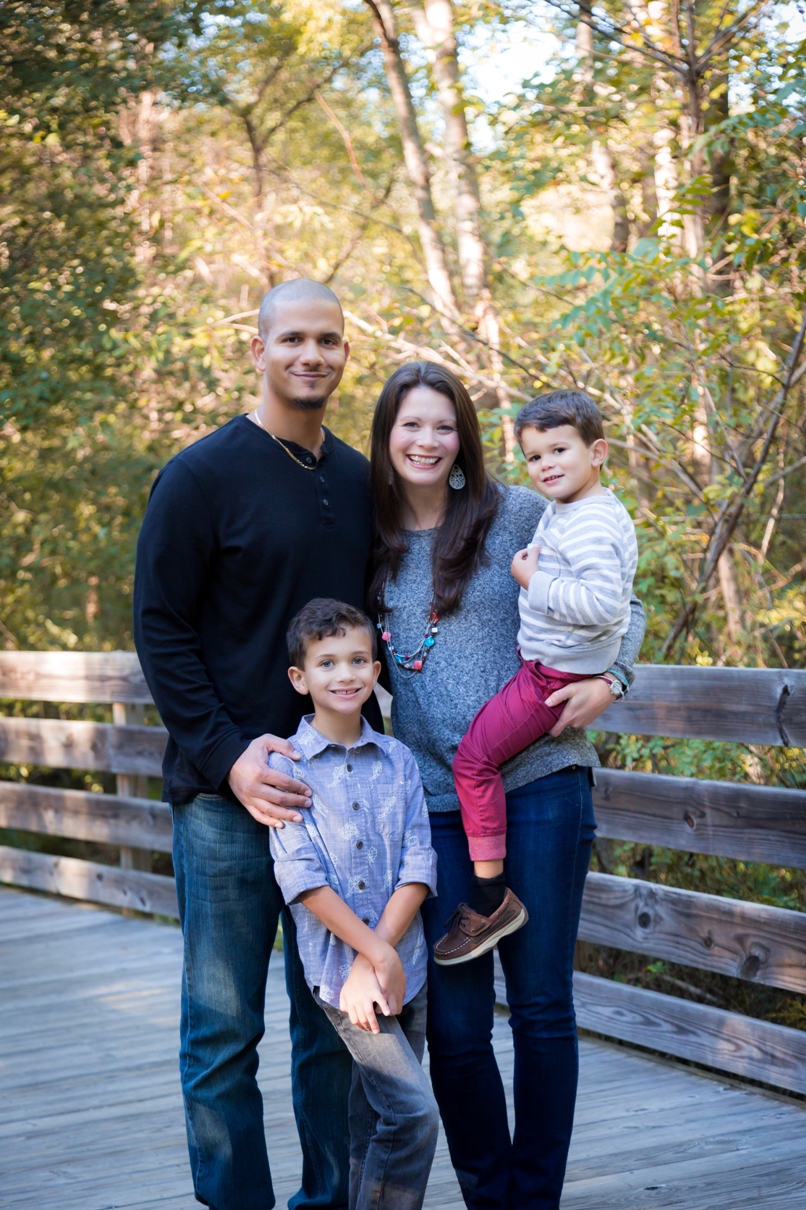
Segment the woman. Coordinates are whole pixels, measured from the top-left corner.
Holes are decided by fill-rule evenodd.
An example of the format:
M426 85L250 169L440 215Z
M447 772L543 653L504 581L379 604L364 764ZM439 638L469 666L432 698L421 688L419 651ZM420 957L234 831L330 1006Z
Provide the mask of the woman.
M590 787L597 758L583 731L613 701L610 685L600 677L576 682L549 700L567 702L554 738L545 737L504 766L508 819L507 884L528 908L529 924L500 942L514 1041L515 1134L510 1140L503 1086L492 1047L494 994L492 953L457 967L437 967L430 952L454 906L470 897L472 868L450 769L455 750L476 711L517 671L518 587L509 570L513 553L529 544L546 502L528 488L501 488L486 475L478 419L466 389L450 371L422 361L399 368L384 386L372 424L372 473L378 524L376 569L370 596L380 615L392 685L394 734L413 750L422 775L438 862L438 897L424 902L422 912L430 955L428 1029L431 1077L465 1203L474 1210L548 1210L559 1205L573 1120L579 1062L572 995L572 963L583 888L595 828ZM642 606L633 601L630 626L613 670L627 688L645 627Z

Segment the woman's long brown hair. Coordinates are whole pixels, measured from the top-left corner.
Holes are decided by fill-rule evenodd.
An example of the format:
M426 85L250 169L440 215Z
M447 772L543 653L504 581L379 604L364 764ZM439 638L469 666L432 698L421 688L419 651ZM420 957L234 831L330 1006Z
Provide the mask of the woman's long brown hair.
M385 613L384 584L397 576L409 543L402 525L404 499L401 482L393 467L389 453L390 437L402 402L411 390L423 385L444 395L455 408L460 447L456 462L465 474L466 486L457 490L449 488L446 512L432 548L432 598L434 610L442 617L458 609L471 577L485 559L484 546L502 494L485 469L481 433L476 412L465 386L451 371L429 362L419 361L403 365L392 374L384 386L375 409L371 433L371 479L376 511L374 570L369 597L371 608ZM429 602L423 602L424 614Z

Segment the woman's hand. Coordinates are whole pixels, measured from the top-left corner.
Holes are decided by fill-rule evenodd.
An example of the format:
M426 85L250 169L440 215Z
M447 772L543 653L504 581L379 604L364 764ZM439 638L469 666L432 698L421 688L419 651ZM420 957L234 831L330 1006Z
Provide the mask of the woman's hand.
M527 590L532 577L538 569L538 561L540 550L539 546L533 545L515 553L511 565L511 573L521 587Z
M380 1030L375 1011L376 1005L385 1016L393 1015L379 982L376 972L371 963L361 955L357 955L347 979L341 991L339 1006L340 1010L348 1013L351 1023L364 1031L379 1034Z
M559 736L566 727L587 728L613 703L614 699L607 682L600 678L592 678L581 681L574 682L556 691L546 699L546 704L552 707L565 703L564 711L555 725L549 733L555 737Z

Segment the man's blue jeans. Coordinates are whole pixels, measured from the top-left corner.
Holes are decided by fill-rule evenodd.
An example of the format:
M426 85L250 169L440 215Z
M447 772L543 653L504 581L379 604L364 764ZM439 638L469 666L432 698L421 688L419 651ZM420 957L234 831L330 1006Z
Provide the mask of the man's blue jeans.
M472 868L459 811L431 814L432 843L438 855L438 897L425 900L421 909L429 951L427 1036L433 1085L465 1203L472 1210L558 1210L572 1129L578 1074L578 1054L572 991L572 966L583 890L595 828L588 768L570 767L507 794L506 883L525 904L531 916L526 926L500 942L499 951L506 978L514 1047L515 1134L510 1139L504 1090L492 1046L494 995L492 953L455 967L436 966L431 950L453 909L470 896Z
M215 795L198 795L191 803L174 808L173 858L184 941L180 1065L191 1166L197 1200L218 1210L270 1210L275 1204L264 1133L262 1099L256 1080L258 1065L257 1046L264 1032L264 1002L268 965L281 912L283 917L286 981L290 1000L293 1104L303 1153L302 1188L289 1203L290 1210L345 1210L348 1202L349 1158L348 1101L352 1070L352 1059L305 984L291 914L285 909L274 877L267 832L245 809Z

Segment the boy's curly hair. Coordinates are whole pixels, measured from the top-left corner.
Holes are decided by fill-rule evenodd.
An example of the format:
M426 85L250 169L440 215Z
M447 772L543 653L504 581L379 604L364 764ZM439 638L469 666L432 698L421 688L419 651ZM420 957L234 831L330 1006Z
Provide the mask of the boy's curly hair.
M603 418L593 399L586 392L573 390L555 390L541 395L525 404L515 419L514 428L516 439L520 440L524 429L531 427L542 432L565 425L574 426L587 446L591 446L596 440L604 438Z
M370 636L373 657L376 653L376 643L375 628L367 615L361 610L343 602L328 598L315 598L306 604L293 618L287 632L287 642L291 667L303 668L307 647L311 642L338 635L343 635L350 629L365 628Z

